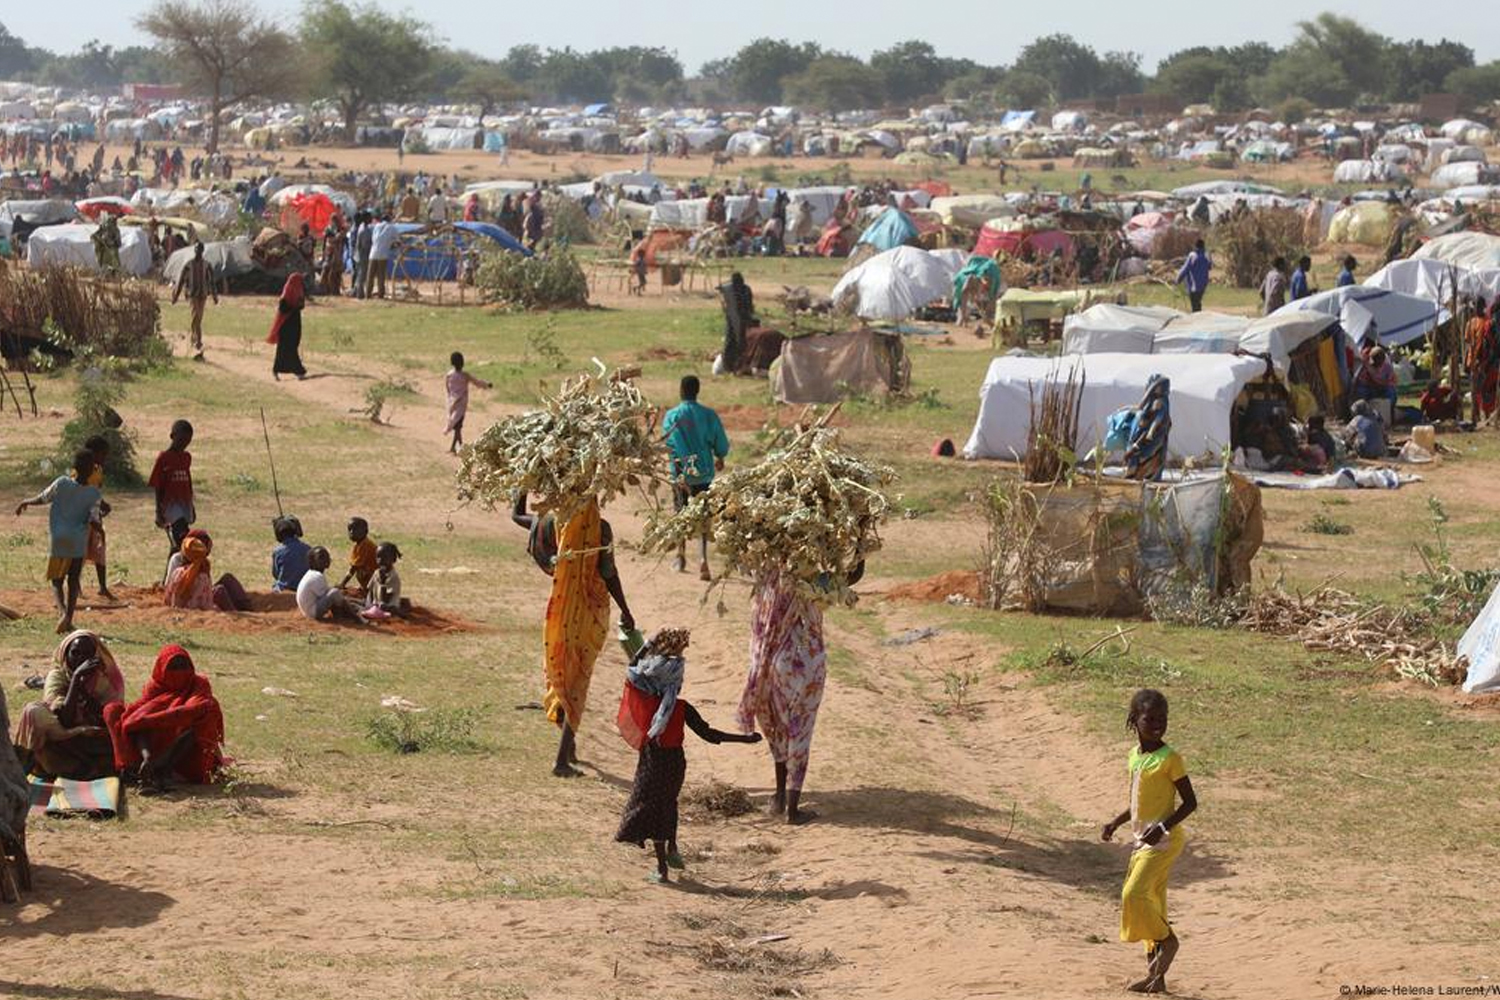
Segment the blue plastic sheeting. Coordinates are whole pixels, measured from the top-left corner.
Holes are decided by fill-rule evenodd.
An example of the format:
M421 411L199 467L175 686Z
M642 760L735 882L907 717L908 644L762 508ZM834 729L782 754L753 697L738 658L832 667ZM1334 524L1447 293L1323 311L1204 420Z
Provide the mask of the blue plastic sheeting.
M905 245L917 238L919 234L915 224L905 213L894 207L889 207L869 226L859 238L858 243L872 245L881 252Z
M458 262L445 245L434 239L429 240L423 252L408 249L398 261L393 256L388 273L393 277L417 281L433 281L456 280ZM455 228L468 234L466 245L484 248L486 239L506 249L527 256L533 255L516 238L495 224L477 222L455 222ZM395 225L401 236L421 232L427 227L412 223L399 223Z

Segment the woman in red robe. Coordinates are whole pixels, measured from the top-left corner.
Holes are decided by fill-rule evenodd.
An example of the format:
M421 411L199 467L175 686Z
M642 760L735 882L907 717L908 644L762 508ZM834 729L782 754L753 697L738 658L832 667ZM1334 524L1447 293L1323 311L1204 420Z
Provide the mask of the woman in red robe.
M178 645L166 645L159 653L151 676L138 699L125 707L117 703L106 707L105 720L114 749L116 767L122 772L138 774L143 790L161 790L173 777L194 784L210 784L225 761L220 752L224 736L223 715L207 678L197 674L188 652Z

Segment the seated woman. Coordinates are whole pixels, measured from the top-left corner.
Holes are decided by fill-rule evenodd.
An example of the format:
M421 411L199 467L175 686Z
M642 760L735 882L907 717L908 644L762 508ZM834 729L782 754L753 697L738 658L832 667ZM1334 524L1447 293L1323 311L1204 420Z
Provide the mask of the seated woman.
M224 734L223 714L207 678L197 674L189 654L179 645L167 645L160 650L152 674L137 700L128 705L112 704L105 710L105 719L113 749L114 765L124 774L139 781L144 792L164 790L172 778L195 784L211 784L224 762L221 751Z
M1397 397L1398 378L1393 365L1384 347L1374 346L1366 353L1354 379L1353 395L1356 400L1389 400L1393 407Z
M1424 419L1433 422L1458 419L1460 414L1461 395L1454 392L1452 388L1438 380L1431 380L1420 398L1419 405Z
M23 708L14 741L23 754L23 765L32 773L47 779L56 777L87 781L115 774L114 756L105 724L106 709L123 701L124 680L113 656L97 634L80 629L65 637L55 652L55 665L45 679L42 699Z
M223 574L215 584L212 578L210 556L213 543L207 532L201 529L192 529L184 538L180 549L169 561L162 603L170 607L199 610L216 610L230 611L251 609L248 596L239 581L230 574Z

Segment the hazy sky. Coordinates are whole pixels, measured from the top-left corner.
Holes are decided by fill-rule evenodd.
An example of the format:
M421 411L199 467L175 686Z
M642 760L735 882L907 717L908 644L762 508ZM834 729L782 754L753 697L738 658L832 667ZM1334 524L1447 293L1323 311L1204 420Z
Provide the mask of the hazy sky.
M903 39L927 39L940 53L990 64L1009 62L1029 39L1056 32L1068 32L1100 51L1123 49L1142 53L1149 72L1161 56L1194 44L1234 44L1255 39L1283 45L1295 32L1294 23L1325 9L1356 17L1371 28L1398 39L1451 37L1472 47L1481 62L1500 57L1500 21L1477 13L1488 4L1447 0L1367 0L1363 4L1309 5L1280 0L1148 0L1144 3L1096 0L1016 4L993 0L950 0L929 4L899 0L772 0L688 2L659 0L575 0L539 9L526 4L483 4L468 0L429 0L406 8L434 25L447 43L497 57L515 43L586 49L629 44L658 45L676 52L691 76L705 60L729 54L750 39L763 35L812 42L864 56ZM0 22L29 43L61 51L73 50L92 38L117 45L143 41L130 22L149 0L74 0L61 9L44 2L5 2ZM291 23L300 5L286 0L267 0L264 8Z

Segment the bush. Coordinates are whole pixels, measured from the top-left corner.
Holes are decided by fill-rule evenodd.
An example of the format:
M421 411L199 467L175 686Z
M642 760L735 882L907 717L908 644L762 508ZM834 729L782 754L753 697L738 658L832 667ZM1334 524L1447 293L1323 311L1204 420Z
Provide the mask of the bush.
M1304 98L1298 97L1290 97L1278 104L1272 112L1276 119L1289 125L1295 125L1305 120L1314 110L1312 103Z
M392 710L369 718L366 723L366 737L378 747L391 752L405 754L429 751L452 753L471 751L477 747L473 734L477 721L477 713L470 709L436 709L422 712Z
M71 468L74 455L84 448L84 443L93 436L102 436L109 442L110 450L104 466L105 482L112 487L137 487L143 484L143 479L135 465L134 435L122 428L122 419L115 408L126 396L119 364L108 361L80 372L74 399L76 416L64 426L59 443L58 464L65 469Z
M554 244L565 246L593 241L594 233L587 213L579 202L562 194L548 191L543 193L543 204L546 234Z
M586 276L574 255L566 251L554 251L528 258L512 251L490 250L483 254L476 272L475 285L488 299L504 305L524 309L581 308L587 306L588 286Z

